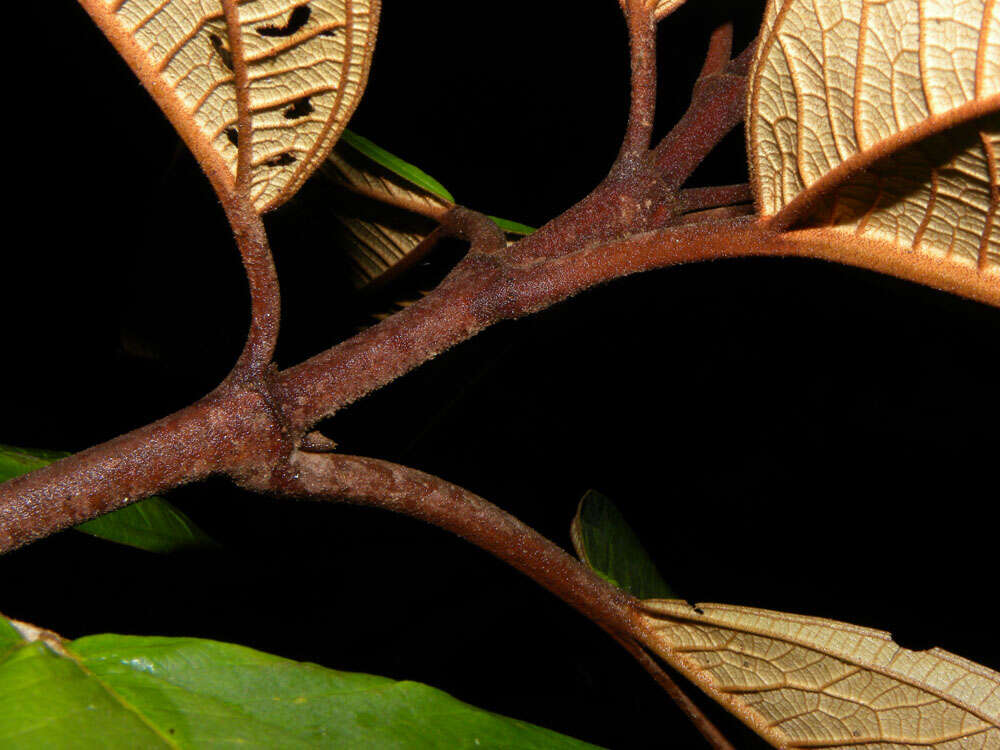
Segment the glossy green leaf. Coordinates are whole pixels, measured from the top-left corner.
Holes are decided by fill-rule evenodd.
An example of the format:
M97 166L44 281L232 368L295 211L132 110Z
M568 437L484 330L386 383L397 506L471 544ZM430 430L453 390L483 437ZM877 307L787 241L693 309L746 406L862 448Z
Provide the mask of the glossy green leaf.
M144 500L75 527L79 531L106 540L152 552L167 553L189 548L207 548L217 546L215 542L193 523L186 515L162 498L151 497ZM0 445L0 482L42 467L70 454L68 453L22 448Z
M447 189L424 171L392 154L366 138L346 129L340 140L327 159L322 170L334 183L345 189L334 205L337 238L346 252L355 285L360 288L379 280L384 281L409 266L435 245L425 242L437 226L441 216L455 206L455 199ZM536 230L518 222L490 216L507 235L528 235Z
M349 130L345 130L340 140L359 152L379 165L416 186L449 203L456 203L455 198L442 184L419 168L397 157L366 138ZM522 223L493 216L488 216L506 233L517 235L530 235L537 229Z
M12 640L9 625L0 616L0 747L10 750L33 748L211 748L215 747L274 748L500 748L581 750L594 747L553 732L472 707L426 685L361 674L339 672L266 654L244 647L200 639L100 635L59 642L35 640L29 627Z
M408 181L414 185L450 203L455 203L455 199L447 189L432 177L417 167L403 160L378 146L368 139L353 132L346 128L341 137L341 142L349 145L376 163Z
M0 615L0 662L4 658L8 651L21 644L22 639L19 633L10 622L10 621Z
M493 216L489 216L503 231L509 234L522 235L529 235L536 231L533 227L513 221Z
M678 598L661 576L637 536L611 501L599 492L590 489L582 498L571 527L572 541L579 557L599 575L607 581L641 599Z

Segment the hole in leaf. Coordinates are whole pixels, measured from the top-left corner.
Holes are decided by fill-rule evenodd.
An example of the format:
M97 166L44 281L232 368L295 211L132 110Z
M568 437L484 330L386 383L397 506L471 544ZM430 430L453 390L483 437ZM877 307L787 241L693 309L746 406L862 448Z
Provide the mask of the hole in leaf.
M902 633L902 639L899 632L893 632L891 637L894 642L903 648L916 652L927 651L933 648L937 645L931 638L918 632L911 633L907 632Z
M335 37L341 30L339 27L334 29L327 29L320 32L319 36L330 37Z
M284 37L291 36L302 28L308 21L311 15L311 10L307 4L302 4L293 9L285 26L267 26L257 27L256 31L261 35L267 37Z
M296 157L289 152L284 152L273 157L265 161L264 165L269 167L286 166L292 164L296 161Z
M219 35L213 33L208 36L214 49L227 69L233 72L233 62L231 53Z
M284 110L283 115L286 119L296 119L310 114L315 110L310 102L311 95L307 95L293 102L288 108Z
M694 612L700 615L704 615L704 610L699 607L693 602L689 600L684 600L691 608Z
M237 128L233 127L228 127L225 131L226 136L233 146L238 146L238 132Z

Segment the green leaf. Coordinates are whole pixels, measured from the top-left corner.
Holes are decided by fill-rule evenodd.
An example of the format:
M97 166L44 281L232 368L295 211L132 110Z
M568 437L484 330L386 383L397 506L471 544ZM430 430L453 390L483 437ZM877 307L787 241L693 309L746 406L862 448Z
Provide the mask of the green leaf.
M627 591L639 599L678 598L660 575L653 562L635 534L613 503L600 493L590 489L582 498L571 527L572 541L579 557L600 576L612 584Z
M527 225L493 216L488 217L493 220L503 231L510 234L525 235L531 235L536 229Z
M189 548L209 548L219 546L183 513L161 497L152 497L75 527L77 530L102 539L156 553L167 553ZM0 444L0 482L4 481L42 467L70 454L62 452L17 448Z
M8 620L0 615L0 664L7 653L7 652L21 644L21 639L20 634Z
M362 674L339 672L274 656L240 646L199 639L97 635L71 641L35 640L29 627L12 644L4 619L0 616L0 746L8 750L35 748L199 748L240 746L250 748L496 748L583 750L593 745L473 707L429 686Z
M347 129L341 136L341 142L346 143L365 156L386 169L416 186L450 203L456 202L451 193L440 183L422 170L385 150L366 138ZM494 216L489 216L504 232L517 235L529 235L537 230L533 227L514 221Z
M378 146L368 139L345 128L340 141L346 143L373 161L418 187L451 203L455 203L455 199L448 190L436 180L417 167L399 158Z

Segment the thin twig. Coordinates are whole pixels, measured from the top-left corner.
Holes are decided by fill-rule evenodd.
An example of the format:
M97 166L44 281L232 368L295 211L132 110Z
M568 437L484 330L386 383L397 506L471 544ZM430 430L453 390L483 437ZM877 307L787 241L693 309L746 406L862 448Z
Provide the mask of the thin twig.
M441 227L449 236L465 240L471 244L470 252L483 254L498 253L506 248L506 239L504 233L496 223L484 214L457 205L442 218Z
M686 113L672 130L653 150L653 163L668 185L678 189L724 136L742 122L745 109L746 69L755 44L751 43L743 53L720 70L719 56L726 51L727 31L722 27L713 34L706 57L704 68L713 72L706 77L699 78L695 85L691 103Z
M683 189L679 192L677 209L679 213L683 213L739 204L753 201L753 193L748 183L743 184Z
M711 76L723 74L731 61L733 38L733 25L727 22L716 28L710 36L709 47L701 70L697 80L701 81Z
M755 207L751 202L744 203L689 212L681 215L675 219L674 224L679 225L713 222L755 215Z
M716 750L735 750L734 746L729 742L721 732L691 699L684 692L677 683L641 645L632 639L615 638L654 679L687 717L712 748Z
M294 480L289 482L261 476L262 484L251 484L251 488L312 500L329 500L383 509L416 518L458 535L496 556L555 594L609 632L625 638L630 638L632 614L635 610L632 597L606 582L563 550L513 516L473 493L439 478L411 468L372 458L345 455L295 452L290 459Z
M649 149L655 113L656 91L656 23L650 9L643 0L630 0L624 9L629 33L631 68L631 95L628 125L618 158L619 164L637 159Z

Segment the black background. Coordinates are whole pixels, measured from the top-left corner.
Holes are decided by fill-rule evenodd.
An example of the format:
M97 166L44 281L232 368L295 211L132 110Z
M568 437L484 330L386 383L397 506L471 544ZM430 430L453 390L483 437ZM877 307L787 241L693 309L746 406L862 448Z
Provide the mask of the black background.
M499 325L337 416L323 427L346 451L396 460L436 474L484 495L566 547L575 502L591 486L612 497L638 531L671 583L691 600L739 603L840 619L891 631L911 649L937 645L995 668L1000 666L992 608L997 586L997 310L873 273L818 262L760 259L675 268L609 284L526 320ZM65 532L0 560L0 611L73 637L103 631L219 638L327 666L428 682L469 702L610 747L698 746L699 739L643 672L604 634L546 593L475 548L414 521L347 507L292 504L249 495L217 479L169 495L225 547L225 553L158 557ZM231 367L245 336L247 300L239 262L214 196L165 120L79 7L67 1L49 9L42 24L35 5L16 10L33 41L7 71L6 232L2 274L4 337L0 443L78 450L180 408L210 390ZM369 87L351 127L433 174L470 207L537 225L565 209L597 183L614 158L627 110L627 47L616 2L512 1L499 4L388 1ZM312 180L292 203L267 218L283 286L284 320L278 363L289 366L349 335L392 301L353 294L330 236L329 196L321 180ZM764 3L699 0L680 10L661 30L659 134L683 111L712 26L733 17L740 45L752 38ZM747 179L741 135L736 133L701 169L691 184L724 184ZM422 270L424 278L444 272L447 251ZM740 747L757 743L728 722Z

